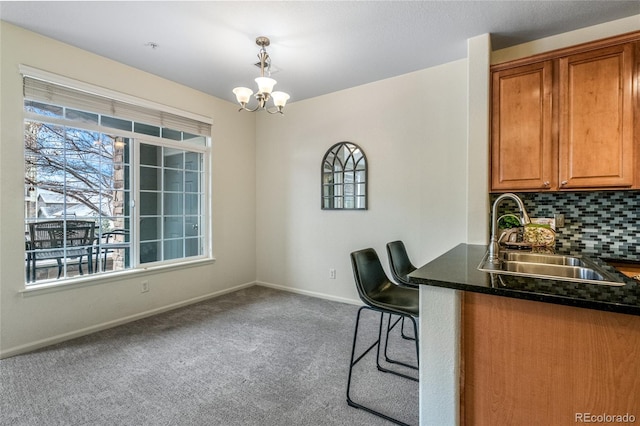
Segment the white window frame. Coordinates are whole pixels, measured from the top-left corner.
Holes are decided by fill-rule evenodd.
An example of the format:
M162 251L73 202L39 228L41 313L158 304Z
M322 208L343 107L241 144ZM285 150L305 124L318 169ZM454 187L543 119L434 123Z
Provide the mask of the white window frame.
M200 153L204 155L203 168L204 184L203 193L203 203L204 211L202 215L204 228L203 232L204 240L203 255L177 259L144 263L140 263L137 251L140 243L140 229L139 225L141 216L137 205L140 198L140 145L144 143L183 150L184 150L186 145L164 139L147 136L142 136L138 135L134 140L134 162L131 166L133 170L133 178L135 182L135 188L131 192L134 197L132 207L135 212L135 218L132 214L132 221L135 225L133 232L136 238L135 263L137 268L146 269L156 266L160 267L175 264L182 264L194 260L211 258L211 238L209 214L210 204L209 186L210 176L209 170L210 157L206 154L211 151L207 148L197 149L199 147L191 146L187 147L189 151Z
M90 84L21 64L19 70L23 77L30 77L122 102L143 108L151 109L204 123L209 126L209 131L204 145L189 144L182 141L175 141L153 136L85 124L77 126L83 129L126 137L132 141L132 160L130 164L132 185L130 192L132 198L130 206L131 234L132 245L130 258L131 266L121 271L80 276L52 281L48 280L42 284L25 282L23 292L37 291L46 289L71 287L104 280L110 280L131 274L139 273L144 271L188 266L214 260L212 252L212 244L211 214L212 208L211 185L212 176L211 169L212 160L211 137L210 129L213 123L211 118ZM202 225L203 247L203 255L140 264L139 259L140 232L139 228L140 216L137 204L140 197L140 167L139 148L141 143L146 143L195 152L203 155ZM23 107L23 124L26 119L74 127L73 123L68 121L26 112Z

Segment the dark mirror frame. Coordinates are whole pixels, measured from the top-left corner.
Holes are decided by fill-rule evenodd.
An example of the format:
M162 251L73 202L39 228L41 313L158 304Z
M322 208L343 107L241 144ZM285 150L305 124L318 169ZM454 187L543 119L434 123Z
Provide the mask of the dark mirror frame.
M325 153L321 166L321 210L367 210L368 202L368 161L364 152L357 144L344 141L335 144Z

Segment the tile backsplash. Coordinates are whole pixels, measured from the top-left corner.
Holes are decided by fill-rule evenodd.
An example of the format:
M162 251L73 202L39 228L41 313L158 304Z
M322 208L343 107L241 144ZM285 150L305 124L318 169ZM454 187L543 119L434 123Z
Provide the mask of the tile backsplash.
M640 260L640 191L590 191L586 192L524 193L517 193L522 199L528 212L531 217L551 217L555 214L565 214L565 226L556 230L556 250L567 253L576 253L583 252L601 257ZM512 212L516 207L510 200L506 200L499 209L501 214ZM491 194L491 203L501 194Z

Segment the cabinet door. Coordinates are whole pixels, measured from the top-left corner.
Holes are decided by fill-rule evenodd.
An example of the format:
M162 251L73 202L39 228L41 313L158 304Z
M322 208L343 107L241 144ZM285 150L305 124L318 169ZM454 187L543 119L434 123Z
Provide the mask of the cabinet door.
M464 425L575 425L581 423L576 416L582 413L634 414L636 421L640 415L640 374L640 316L635 316L468 292L464 292L462 320L463 361L462 416Z
M555 168L552 134L552 71L553 65L550 60L538 63L492 72L491 175L491 187L492 191L515 190L544 190L557 186L557 172Z
M560 59L559 65L560 77L560 105L559 176L561 189L612 187L628 187L633 184L634 160L632 86L633 62L634 51L632 43L621 45L568 56Z

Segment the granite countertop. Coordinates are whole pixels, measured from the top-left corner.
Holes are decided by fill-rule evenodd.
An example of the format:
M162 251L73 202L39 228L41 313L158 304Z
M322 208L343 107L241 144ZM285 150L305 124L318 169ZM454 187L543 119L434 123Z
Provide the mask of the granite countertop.
M626 284L622 286L614 286L505 275L501 275L498 280L497 275L477 270L487 250L485 245L460 244L444 254L409 274L409 282L417 284L434 286L522 299L635 315L640 315L640 283L623 275L601 259L590 258Z

